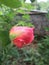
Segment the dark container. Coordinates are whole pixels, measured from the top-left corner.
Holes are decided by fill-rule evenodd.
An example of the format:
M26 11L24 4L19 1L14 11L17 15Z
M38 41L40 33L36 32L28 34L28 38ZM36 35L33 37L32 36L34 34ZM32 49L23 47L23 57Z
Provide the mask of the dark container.
M46 11L42 11L36 10L37 11L26 12L25 14L29 14L30 16L30 20L27 22L31 22L35 27L35 34L42 35L43 35L47 34L47 31L44 29L49 28L49 21L47 17L46 18L47 12ZM16 15L16 16L13 21L15 21L15 25L17 22L17 21L22 20L22 17L24 14L19 14L21 13L17 14ZM48 31L48 35L49 35L49 31Z

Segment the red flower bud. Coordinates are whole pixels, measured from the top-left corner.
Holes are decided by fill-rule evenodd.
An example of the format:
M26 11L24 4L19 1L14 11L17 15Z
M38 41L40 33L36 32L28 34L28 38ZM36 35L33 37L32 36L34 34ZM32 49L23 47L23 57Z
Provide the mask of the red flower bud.
M21 48L26 45L31 44L31 43L34 39L34 28L27 27L23 26L25 27L21 26L17 26L19 27L15 26L11 28L13 29L10 30L10 36L11 40L14 44L15 45L19 48Z

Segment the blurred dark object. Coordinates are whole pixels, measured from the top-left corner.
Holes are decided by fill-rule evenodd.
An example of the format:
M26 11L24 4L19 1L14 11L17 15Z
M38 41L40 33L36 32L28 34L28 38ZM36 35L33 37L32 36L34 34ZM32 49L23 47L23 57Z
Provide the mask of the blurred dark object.
M31 0L29 1L34 2L36 0Z
M17 22L22 20L27 23L30 22L35 26L35 34L40 35L42 36L47 34L45 28L48 27L49 29L49 19L45 16L47 15L47 11L33 10L35 11L26 12L25 14L29 15L30 15L30 19L29 20L23 19L23 17L21 16L25 15L23 14L18 13L20 14L16 14L15 18L11 21L16 21L12 23L17 24ZM49 31L48 32L49 34Z

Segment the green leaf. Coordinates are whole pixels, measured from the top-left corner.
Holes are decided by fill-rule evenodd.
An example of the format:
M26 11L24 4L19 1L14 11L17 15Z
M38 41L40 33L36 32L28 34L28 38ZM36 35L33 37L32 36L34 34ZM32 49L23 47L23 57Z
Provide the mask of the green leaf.
M49 27L45 27L45 30L48 31L49 31Z
M3 15L3 13L4 12L0 11L0 15Z
M10 41L8 31L0 31L0 39L3 46L5 46L10 43Z
M21 1L19 0L0 0L0 3L5 5L11 8L17 8L21 6Z

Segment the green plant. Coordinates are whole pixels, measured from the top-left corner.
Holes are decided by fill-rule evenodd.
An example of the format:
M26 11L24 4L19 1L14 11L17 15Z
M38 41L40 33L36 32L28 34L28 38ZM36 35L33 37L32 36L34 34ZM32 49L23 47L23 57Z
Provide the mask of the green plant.
M39 59L40 57L40 59L38 62L39 62L43 64L41 65L49 65L49 50L48 52L49 48L49 36L46 36L45 39L44 39L40 42L38 44L38 51L40 55ZM42 61L40 62L40 61L41 60ZM39 65L40 65L40 64L39 63Z
M33 65L49 65L49 36L46 36L44 40L43 37L40 41L39 39L38 42L34 44L26 46L26 47L19 49L12 44L9 37L9 30L10 30L12 26L16 24L17 26L21 25L22 26L26 26L33 27L32 23L30 21L30 16L25 14L26 10L25 11L20 8L17 8L16 11L12 8L14 7L10 8L3 5L1 5L0 9L1 7L0 14L0 65L27 65L25 64L30 65L28 64ZM16 15L17 18L17 15L15 14L19 13L23 14L24 13L23 17L22 15L22 19L21 21L18 17L18 21L14 21L13 23L13 19L14 19ZM26 7L22 2L23 7L22 5L23 8L24 6L29 9L27 10L30 11L30 6L29 8L27 4ZM15 4L18 5L20 4ZM28 22L29 20L29 24Z
M12 0L12 3L11 0L0 0L0 4L3 4L9 7L13 8L17 8L21 6L21 1L20 0L16 1L18 0Z
M0 9L1 7L0 16L0 65L12 65L10 64L15 65L16 65L18 60L22 58L22 55L25 53L20 53L21 49L19 52L19 48L18 50L15 46L12 45L9 37L9 31L12 26L16 24L11 21L13 20L15 16L17 11L15 11L12 9L3 5L1 5L1 6ZM21 25L26 25L27 26L27 24L20 21L18 24L18 25L23 24ZM25 18L25 16L23 16L23 20L26 19L27 19L27 21L29 16L27 14ZM32 26L32 24L28 23L29 25L28 26ZM19 10L19 12L20 12L20 11Z

